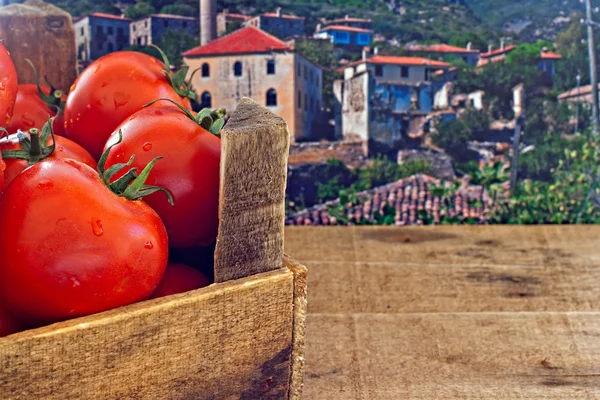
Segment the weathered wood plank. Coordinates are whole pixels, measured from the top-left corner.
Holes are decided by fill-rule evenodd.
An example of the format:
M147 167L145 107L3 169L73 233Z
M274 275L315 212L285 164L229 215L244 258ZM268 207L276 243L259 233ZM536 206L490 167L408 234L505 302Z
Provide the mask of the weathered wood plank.
M222 131L221 176L220 180L219 231L215 252L215 282L221 282L281 268L283 257L283 241L285 210L285 190L290 139L286 121L248 98L243 98Z
M303 375L305 363L305 324L307 309L307 268L285 254L284 259L284 266L292 271L294 275L294 296L293 303L294 311L292 341L291 368L289 400L300 400L302 396L303 380Z
M536 311L600 311L600 265L576 265L568 267L500 266L425 265L394 263L312 262L309 278L309 313L402 313Z
M289 269L282 269L239 280L218 284L187 293L140 303L106 312L0 338L0 399L7 399L192 399L239 399L284 398L288 395L291 371L294 277Z
M600 235L600 226L562 226L455 226L419 227L286 227L286 251L300 261L312 265L311 261L345 261L396 262L422 264L463 265L547 265L569 266L576 264L600 264L600 253L597 248Z
M53 5L45 3L41 0L27 0L22 4L13 4L0 8L0 37L11 54L17 71L19 83L35 83L35 74L25 59L30 59L36 67L41 80L46 75L50 82L66 93L77 77L77 64L75 44L75 34L70 14Z
M305 398L358 400L403 399L510 399L595 399L600 391L600 370L597 363L600 358L600 313L461 313L457 314L416 314L410 315L376 314L351 315L335 314L307 315L307 371L305 379Z

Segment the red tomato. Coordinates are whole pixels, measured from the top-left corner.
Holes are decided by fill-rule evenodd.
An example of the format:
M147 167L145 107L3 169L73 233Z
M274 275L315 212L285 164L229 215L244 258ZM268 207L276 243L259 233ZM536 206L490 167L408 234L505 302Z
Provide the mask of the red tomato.
M25 323L35 326L99 312L146 299L152 294L164 274L168 259L167 233L158 215L142 201L133 201L114 193L91 167L71 159L54 159L38 163L27 169L14 180L0 200L0 295L4 304L14 315Z
M144 105L159 98L169 98L190 109L191 105L189 99L177 93L164 73L165 65L152 56L132 51L119 51L103 56L88 66L79 76L71 88L65 107L65 135L82 146L98 159L109 136L125 119L141 109Z
M195 269L183 264L174 263L168 265L164 275L162 279L151 297L152 298L156 298L189 291L203 287L208 286L210 283L202 273Z
M26 329L26 327L18 320L0 303L0 337L6 336Z
M17 88L18 84L16 71L9 53L2 43L0 41L0 127L4 127L10 122L17 93Z
M125 162L135 153L136 157L131 166L139 168L157 156L163 156L164 160L155 166L148 178L148 184L163 187L173 195L174 206L170 205L164 195L157 193L143 199L160 215L168 231L170 247L181 248L209 245L215 241L218 227L218 207L220 164L220 139L201 127L181 110L171 104L165 106L157 104L137 112L120 125L107 142L107 147L118 141L118 131L122 131L124 141L114 147L107 160L107 166Z
M56 148L45 160L61 158L66 159L73 159L88 165L93 168L96 168L97 164L91 155L84 149L73 141L63 137L55 136ZM7 158L4 159L5 166L4 173L4 183L0 188L0 193L24 170L29 166L28 161L20 158ZM11 150L18 150L22 149L22 145L19 141L16 134L11 134L8 138L0 139L0 151ZM47 141L47 146L52 145L52 139L50 136ZM26 137L30 137L28 133Z
M6 127L8 133L16 133L19 129L25 132L32 128L38 128L40 131L49 118L56 115L57 110L51 109L47 103L40 97L36 84L20 84L18 88L13 114L11 121ZM64 135L64 120L61 114L53 123L53 127L55 135ZM51 92L49 87L44 86L40 88L47 95Z

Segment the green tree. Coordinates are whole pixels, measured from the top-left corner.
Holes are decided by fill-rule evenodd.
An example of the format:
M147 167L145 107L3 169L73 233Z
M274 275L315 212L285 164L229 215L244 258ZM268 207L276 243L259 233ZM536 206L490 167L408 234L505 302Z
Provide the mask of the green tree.
M160 13L177 15L193 17L196 17L197 13L197 9L187 4L181 4L172 4L164 6L160 9Z
M323 67L323 79L322 83L323 93L323 107L326 108L333 109L333 83L336 78L337 80L337 60L335 56L333 44L328 41L298 40L295 47L298 52L313 62Z
M134 5L127 8L125 12L125 16L133 20L139 19L147 16L156 12L156 9L152 5L148 3L143 1L139 1Z

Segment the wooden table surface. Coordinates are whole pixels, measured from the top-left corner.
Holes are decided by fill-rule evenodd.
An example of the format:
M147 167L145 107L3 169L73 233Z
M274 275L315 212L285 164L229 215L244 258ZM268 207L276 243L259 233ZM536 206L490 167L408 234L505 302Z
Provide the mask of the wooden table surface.
M496 226L484 227L459 226L409 228L381 227L287 227L285 233L286 252L306 265L309 271L304 398L317 400L440 399L600 399L600 226L548 226L536 227Z

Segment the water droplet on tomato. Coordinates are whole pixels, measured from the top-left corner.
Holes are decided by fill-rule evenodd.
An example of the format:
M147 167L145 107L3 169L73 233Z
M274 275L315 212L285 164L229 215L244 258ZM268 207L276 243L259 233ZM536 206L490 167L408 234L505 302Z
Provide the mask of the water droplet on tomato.
M63 127L66 128L68 127L68 124L66 120L63 124Z
M76 88L76 84L74 84L70 87L70 91L73 92Z
M85 107L87 107L87 109L91 109L92 108L91 104L89 104Z
M0 91L5 91L6 87L6 80L2 80L4 81L0 81Z
M53 187L53 182L49 180L43 180L38 183L38 187L41 189L48 189Z
M101 68L101 64L98 64L95 69L94 72L95 73L97 73Z
M104 232L103 233L102 221L98 219L92 219L92 222L91 222L93 233L97 236L102 236Z
M6 168L6 163L2 160L0 160L0 171L4 171Z
M73 119L69 119L69 121L71 124L72 126L73 122Z
M144 151L148 151L151 150L152 147L152 143L148 142L146 142L145 144L144 142L143 149Z
M33 128L35 125L35 121L26 113L24 113L21 118L21 121L24 126L29 129L29 128Z
M58 146L58 150L59 152L63 152L64 151L64 147L62 146Z
M63 161L70 166L80 171L81 171L81 164L74 160L70 159L64 159Z
M131 97L131 95L127 93L119 92L115 92L113 100L114 100L114 107L116 111L119 107L125 106L129 101Z
M144 246L147 249L152 249L153 247L153 245L151 241L147 241Z
M81 285L81 283L74 277L69 278L71 279L72 283L72 287L76 287Z

